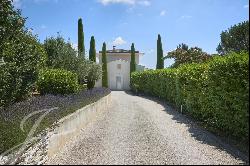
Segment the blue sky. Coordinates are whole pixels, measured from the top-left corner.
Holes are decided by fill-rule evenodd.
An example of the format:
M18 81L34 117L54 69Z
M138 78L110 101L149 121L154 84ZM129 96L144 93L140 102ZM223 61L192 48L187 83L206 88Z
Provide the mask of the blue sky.
M41 42L48 36L56 36L58 31L66 39L70 38L71 41L75 46L77 42L77 21L80 16L83 20L85 37L85 46L88 51L90 38L94 34L96 41L96 47L97 51L101 50L103 41L108 44L108 49L112 49L113 44L117 45L117 48L130 49L131 43L134 42L136 49L146 54L140 59L140 63L149 68L155 68L156 62L156 47L157 35L161 34L162 38L164 53L174 50L178 44L185 43L191 46L196 46L200 47L205 51L209 53L216 53L216 48L220 40L220 34L222 30L226 30L232 25L236 24L249 19L249 4L248 0L14 0L15 7L22 9L22 15L28 18L26 23L28 28L32 28L34 33L38 35ZM174 60L165 60L166 67L172 64Z

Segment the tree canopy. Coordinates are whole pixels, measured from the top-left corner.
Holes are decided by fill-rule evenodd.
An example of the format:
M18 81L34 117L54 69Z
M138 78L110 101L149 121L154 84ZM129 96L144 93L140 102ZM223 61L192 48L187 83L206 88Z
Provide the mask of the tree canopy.
M31 33L25 26L25 21L26 19L21 16L21 12L19 10L15 10L10 0L1 0L0 19L0 58L2 63L0 69L0 106L7 105L12 103L26 98L31 92L38 75L39 69L44 66L46 58L45 52L42 46L39 42L36 36Z
M227 30L222 32L220 36L221 37L221 41L218 46L217 49L217 50L220 55L224 55L232 51L234 52L238 52L245 51L249 52L249 21L245 21L243 22L233 26Z
M178 45L176 50L169 52L167 56L163 59L172 58L176 61L175 62L172 66L173 67L177 67L182 64L193 63L199 63L203 62L207 60L211 57L208 53L202 51L202 49L197 47L193 47L189 48L188 45L182 43Z
M44 42L44 47L46 52L48 56L47 65L47 67L55 69L63 69L76 73L78 76L80 85L81 84L83 84L87 82L87 78L90 72L94 75L98 75L99 76L101 72L99 69L99 65L96 64L82 58L82 56L78 55L77 56L77 51L75 50L69 40L68 43L62 36L58 35L57 37L53 37L47 38ZM94 76L93 79L96 79L96 76ZM95 70L91 71L93 67Z

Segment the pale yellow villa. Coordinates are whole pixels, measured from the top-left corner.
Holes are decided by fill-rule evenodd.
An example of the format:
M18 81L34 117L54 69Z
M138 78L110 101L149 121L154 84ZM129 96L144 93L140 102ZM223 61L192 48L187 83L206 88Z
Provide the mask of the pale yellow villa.
M113 90L129 90L130 88L130 66L131 54L131 50L117 49L116 49L114 45L112 50L107 50L106 54L107 58L108 78L108 84L110 89ZM139 71L143 71L145 67L141 65L139 65L140 60L140 56L144 55L138 51L135 52L136 64L136 70ZM97 55L100 64L101 64L102 56L102 51L100 51ZM101 79L96 82L96 87L100 87L102 84Z

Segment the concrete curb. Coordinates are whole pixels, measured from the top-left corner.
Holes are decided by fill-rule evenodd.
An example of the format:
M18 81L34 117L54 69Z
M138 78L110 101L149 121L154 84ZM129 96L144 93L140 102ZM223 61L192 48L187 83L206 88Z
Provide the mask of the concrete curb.
M47 154L49 158L51 157L61 150L68 141L72 138L78 135L80 130L90 122L96 119L97 115L101 112L107 109L111 101L111 94L109 94L96 102L86 106L69 115L65 117L60 120L59 121L53 132L51 137L49 138L48 145L48 154Z

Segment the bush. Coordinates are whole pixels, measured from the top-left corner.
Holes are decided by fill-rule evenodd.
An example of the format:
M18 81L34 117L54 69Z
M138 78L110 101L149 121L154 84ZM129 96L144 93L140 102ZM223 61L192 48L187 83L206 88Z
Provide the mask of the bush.
M78 80L80 84L84 84L88 82L87 80L88 80L92 81L91 86L92 87L93 87L96 80L98 80L102 72L100 66L90 61L86 60L81 56L77 56L77 52L73 47L70 42L66 42L62 36L58 35L57 37L53 37L47 38L44 42L44 44L45 50L48 56L47 65L47 67L55 69L63 69L76 73L78 76Z
M89 69L87 78L88 82L87 85L88 89L90 89L94 88L95 84L95 83L102 75L102 66L98 64L94 63L96 62L89 61L88 63Z
M79 88L78 79L77 74L61 69L45 69L40 72L37 83L38 89L41 94L60 94L64 95L65 94L69 94L77 92Z
M196 118L215 131L219 131L229 136L235 137L245 141L249 139L249 99L248 101L249 93L249 73L248 69L249 65L249 57L248 53L232 53L225 57L215 57L206 63L200 64L193 64L183 65L175 69L151 70L143 72L136 72L132 74L131 82L132 84L132 90L146 93L160 97L172 103L179 108L182 105L185 112Z

